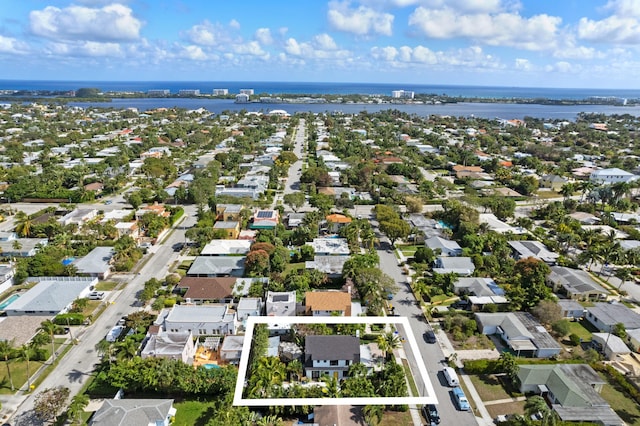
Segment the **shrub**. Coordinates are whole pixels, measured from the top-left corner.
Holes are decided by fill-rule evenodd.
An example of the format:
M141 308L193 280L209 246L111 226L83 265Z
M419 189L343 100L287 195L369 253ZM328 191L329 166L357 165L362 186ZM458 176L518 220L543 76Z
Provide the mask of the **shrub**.
M500 360L494 360L481 359L477 360L468 360L464 362L464 369L466 373L471 374L491 374L495 373L502 372L502 369Z
M78 313L68 313L66 314L61 314L56 316L53 321L57 325L83 325L85 318L82 314Z
M581 342L581 338L577 334L573 333L569 336L569 339L572 345L574 346L578 346Z

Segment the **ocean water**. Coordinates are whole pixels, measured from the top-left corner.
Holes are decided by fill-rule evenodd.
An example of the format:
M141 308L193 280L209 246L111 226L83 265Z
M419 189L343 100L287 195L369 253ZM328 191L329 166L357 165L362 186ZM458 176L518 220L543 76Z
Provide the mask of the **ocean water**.
M57 90L62 91L90 87L98 88L104 91L117 91L146 92L153 89L167 89L174 94L183 89L198 89L204 94L211 94L215 88L228 89L231 94L239 93L239 89L254 89L256 94L369 94L376 94L390 96L393 90L404 90L413 91L418 94L431 94L483 98L535 98L558 99L585 99L593 96L626 98L635 99L640 97L640 89L556 88L511 87L456 85L426 85L406 83L389 84L383 83L287 82L271 82L249 81L234 82L216 81L183 81L73 81L16 80L0 80L0 90Z
M278 82L208 82L144 81L60 81L0 80L0 90L54 90L59 91L74 90L85 87L94 87L106 92L113 91L146 92L153 89L168 89L173 94L182 89L199 89L204 94L211 94L214 88L227 88L231 94L238 93L240 89L253 89L256 94L276 95L281 94L377 94L390 96L393 90L409 90L419 93L469 97L510 99L514 98L579 99L584 99L594 96L640 99L640 89L573 89L436 85L348 83ZM438 115L448 115L460 117L501 118L508 119L530 117L542 119L555 119L573 121L580 112L610 114L628 114L640 117L640 106L586 105L549 105L502 103L462 103L435 105L405 104L336 104L332 103L316 104L283 103L267 104L260 103L238 104L230 99L205 98L138 98L114 99L110 102L72 102L68 104L81 107L134 108L143 111L160 107L192 109L204 108L213 113L231 113L243 110L254 112L268 112L275 109L283 109L292 115L298 112L325 113L341 112L347 114L366 112L376 112L392 109L421 116Z

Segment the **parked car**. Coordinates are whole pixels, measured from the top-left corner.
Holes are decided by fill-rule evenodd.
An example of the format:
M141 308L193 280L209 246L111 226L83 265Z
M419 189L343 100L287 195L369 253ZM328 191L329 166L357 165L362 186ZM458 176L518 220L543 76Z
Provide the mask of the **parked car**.
M422 411L423 415L428 421L432 423L439 424L441 420L437 409L435 405L433 404L429 404L422 407Z
M424 340L428 343L432 343L430 344L436 343L437 340L434 332L432 331L426 331L423 335Z
M102 300L106 294L103 292L94 291L90 293L89 294L87 298L91 300Z
M455 387L452 392L453 392L456 403L460 411L470 411L471 409L470 405L464 393L460 387Z

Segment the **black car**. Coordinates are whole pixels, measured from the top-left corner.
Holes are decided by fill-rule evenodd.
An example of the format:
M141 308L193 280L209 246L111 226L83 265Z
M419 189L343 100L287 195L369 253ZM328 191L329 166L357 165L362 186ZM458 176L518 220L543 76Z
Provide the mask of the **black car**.
M437 340L436 339L435 333L432 331L426 331L423 336L425 341L428 343L436 343Z
M440 417L436 407L434 404L429 404L422 407L422 412L425 418L428 420L432 423L439 424L440 422Z

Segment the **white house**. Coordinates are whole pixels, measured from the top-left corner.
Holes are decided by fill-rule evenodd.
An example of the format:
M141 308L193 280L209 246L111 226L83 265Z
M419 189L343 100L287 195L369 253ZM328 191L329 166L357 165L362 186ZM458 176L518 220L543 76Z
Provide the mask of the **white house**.
M602 169L591 172L590 176L590 180L593 182L603 184L613 184L623 182L629 182L640 178L640 176L635 175L631 173L618 168L609 168L607 169Z
M181 333L191 332L195 337L203 335L216 335L235 334L237 326L237 321L236 314L230 311L227 305L215 304L209 304L207 305L176 305L169 310L163 311L156 321L156 324L161 325L165 331L173 333Z

